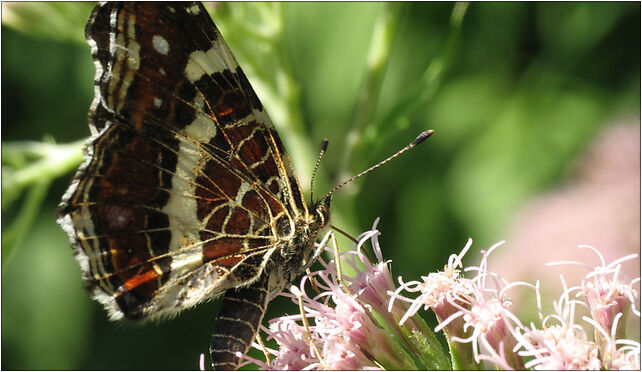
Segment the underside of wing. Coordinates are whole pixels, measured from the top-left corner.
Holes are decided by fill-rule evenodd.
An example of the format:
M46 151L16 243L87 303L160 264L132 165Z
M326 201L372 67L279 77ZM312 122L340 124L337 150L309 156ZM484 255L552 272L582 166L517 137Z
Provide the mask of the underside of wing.
M85 32L96 64L95 95L90 112L91 139L86 149L86 159L64 197L59 222L70 236L87 283L98 300L105 304L113 317L141 318L175 311L191 306L228 288L248 284L257 277L282 237L294 231L294 220L307 211L288 156L259 100L201 3L107 3L96 6Z

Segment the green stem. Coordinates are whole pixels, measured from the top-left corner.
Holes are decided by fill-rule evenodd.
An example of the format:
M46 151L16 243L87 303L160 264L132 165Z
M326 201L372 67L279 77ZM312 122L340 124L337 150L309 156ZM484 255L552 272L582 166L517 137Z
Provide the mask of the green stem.
M17 215L8 227L2 232L2 268L3 272L16 253L16 249L19 245L40 211L40 207L47 193L49 186L54 179L68 172L78 166L82 159L81 145L84 141L63 145L58 145L49 143L27 142L15 142L3 143L2 154L5 162L3 166L2 199L2 206L5 210L22 192L25 188L29 188L23 204L21 205ZM41 158L17 170L13 170L9 164L15 165L24 163L26 158L35 156Z
M420 316L416 314L407 320L400 328L413 343L418 350L417 356L427 369L434 370L449 370L451 366L450 360L443 349L435 334Z
M471 344L458 342L447 336L446 337L452 362L452 370L478 370L482 369L480 364L477 364L474 360L473 350Z
M482 367L475 362L472 344L468 343L458 342L454 340L454 336L463 339L469 338L473 332L471 328L464 332L465 324L464 319L460 316L453 319L446 325L442 329L449 347L453 370L478 370ZM440 324L444 322L449 317L460 310L447 301L443 301L442 303L432 307L431 309L435 314L437 319Z
M382 120L378 121L378 126L386 125L386 128L394 128L398 125L391 125L407 120L408 116L413 113L416 108L424 106L433 96L439 87L457 51L460 39L461 26L469 4L466 2L459 2L454 5L451 15L450 32L444 47L441 52L428 66L422 75L419 81L413 85L403 97L399 100Z
M24 157L24 155L31 155L42 156L42 158L32 163L21 169L15 170L3 169L2 196L3 194L2 208L4 209L11 204L12 201L19 196L23 189L33 184L39 183L43 180L51 180L67 173L78 166L82 159L82 153L81 148L85 140L63 145L35 142L23 142L3 143L3 149L2 153L3 157Z
M422 364L424 368L434 370L450 370L450 360L446 354L441 344L434 333L421 317L416 314L405 321L403 325L399 325L401 318L409 309L409 305L400 301L396 301L391 311L385 312L383 317L385 324L399 339L418 361Z
M394 345L389 345L396 357L394 360L399 360L405 363L396 362L396 364L386 363L385 359L379 356L377 360L385 370L416 370L418 365L412 362L416 357L410 354L416 354L416 351L412 349L412 345L403 335L392 319L389 312L385 311L380 313L372 310L368 312L377 325L381 327L383 332L387 333L393 341L388 343L390 344L394 343Z
M360 136L365 126L373 122L384 76L389 61L392 45L399 21L402 5L395 3L386 3L382 12L375 23L371 42L368 53L366 69L363 82L358 95L351 129L348 133L345 148L345 154L338 173L340 179L345 178L350 169L352 153L359 144Z
M22 205L18 215L7 229L3 231L1 240L2 244L2 270L3 272L15 255L17 251L16 249L20 244L40 211L40 207L45 197L52 179L43 179L34 184L28 191L24 204Z
M278 58L281 68L276 77L276 88L277 92L283 99L287 108L287 121L299 136L306 138L305 128L306 128L302 111L301 94L300 88L295 78L290 56L285 43L284 27L280 27L280 31L278 36L273 39L274 47L278 54ZM281 21L283 23L285 8L282 6L279 10Z

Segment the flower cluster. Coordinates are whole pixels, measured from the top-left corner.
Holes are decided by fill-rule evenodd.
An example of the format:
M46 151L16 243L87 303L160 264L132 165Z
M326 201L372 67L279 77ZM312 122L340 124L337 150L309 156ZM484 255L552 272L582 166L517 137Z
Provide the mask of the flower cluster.
M634 305L638 294L632 287L637 280L624 282L620 264L637 256L626 256L607 265L597 250L588 246L579 246L596 253L601 262L599 267L588 267L588 273L580 285L567 287L563 277L564 292L553 304L554 313L544 316L539 283L510 282L488 269L489 255L504 243L499 243L484 251L479 266L464 267L462 260L473 244L470 239L459 255L451 255L443 270L423 277L418 281L403 281L400 277L396 288L390 269L390 261L384 261L379 244L376 222L372 229L359 236L353 250L338 254L335 238L331 239L333 247L325 247L335 257L328 261L320 260L322 268L303 277L300 284L283 293L301 308L300 314L272 319L268 328L263 328L267 340L274 339L279 348L268 348L261 343L252 345L265 353L267 362L245 356L245 363L254 363L264 369L478 369L493 366L503 369L640 369L640 342L625 339L624 317L630 313L639 318L640 314ZM517 287L529 288L536 296L539 322L526 325L511 311L512 303L508 292ZM422 309L434 311L439 323L435 331L443 331L449 350L449 358L432 331L417 313ZM587 332L576 319L578 306L588 309L589 316L581 316L581 323L593 332ZM367 241L371 244L375 259L369 259L363 248ZM581 264L573 262L554 262L550 265Z
M409 306L399 305L395 312L388 312L389 294L395 287L387 262L383 260L377 237L380 233L374 228L359 237L355 250L339 254L336 250L336 239L331 239L335 249L325 248L339 258L327 262L319 258L322 268L303 277L298 287L293 286L289 292L281 293L303 308L302 314L281 317L270 321L268 329L263 329L268 336L266 340L275 339L279 349L273 349L257 344L252 345L266 353L267 363L246 356L246 363L256 363L263 369L291 370L296 369L414 369L421 368L442 369L448 367L448 359L439 346L436 338L422 320L412 324L415 331L419 326L422 331L412 335L410 328L399 326L400 317ZM363 251L363 244L371 242L376 259L373 263ZM416 362L410 353L416 356L425 346L417 346L417 339L432 349ZM355 275L347 275L342 271L352 271Z

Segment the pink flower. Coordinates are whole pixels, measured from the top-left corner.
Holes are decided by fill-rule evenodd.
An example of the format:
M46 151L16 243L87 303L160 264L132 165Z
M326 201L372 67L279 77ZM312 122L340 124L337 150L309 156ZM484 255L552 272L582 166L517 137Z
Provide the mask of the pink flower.
M638 295L631 284L639 282L639 278L629 282L622 280L621 263L633 259L636 255L625 256L607 265L599 252L592 247L580 246L595 251L602 265L593 268L576 262L555 262L548 265L581 265L590 269L580 285L568 286L562 276L563 293L553 304L554 314L543 316L540 283L510 282L489 269L489 255L504 243L499 243L483 252L479 266L464 267L462 260L472 245L471 239L458 255L451 255L443 271L422 276L420 281L404 281L399 277L399 288L394 288L389 262L383 260L377 237L376 222L372 229L361 235L354 250L339 254L335 239L331 239L335 258L329 261L319 260L322 268L303 277L299 286L292 286L289 293L281 293L300 306L300 314L271 320L269 329L263 328L269 339L276 340L277 350L254 344L270 357L266 363L245 356L245 363L254 363L264 369L449 369L484 369L484 361L502 369L634 369L640 367L640 342L624 339L623 318L630 312L639 318L640 314L633 304ZM513 311L509 292L518 286L534 289L540 321L538 327L533 323L526 327ZM436 331L444 330L451 356L449 361L431 331L417 313L421 308L434 310L439 322ZM370 262L362 247L369 240L377 262ZM590 316L582 316L576 312L578 306L590 310ZM341 267L351 267L352 275L342 275Z
M355 274L351 276L340 276L333 258L328 262L318 259L323 268L303 277L298 287L293 287L282 295L303 306L305 313L293 316L277 318L270 321L270 329L265 330L269 339L274 339L279 346L277 350L267 349L272 358L269 364L246 357L245 361L257 364L263 368L288 370L295 369L382 369L416 369L413 359L399 344L399 336L404 333L398 330L391 333L384 325L395 319L387 310L388 292L395 289L388 266L389 261L383 261L377 238L379 232L375 229L377 220L373 229L361 235L356 250L339 254L341 264L351 266ZM372 243L377 262L371 263L361 249L368 240ZM316 288L321 292L315 295L309 295L309 288ZM263 349L258 344L253 347ZM336 250L325 248L331 252Z
M404 283L400 276L398 279L400 285L395 291L390 293L390 299L388 309L391 313L396 299L412 303L399 323L402 324L408 319L416 314L418 310L422 307L426 310L430 308L436 313L439 320L444 321L455 311L449 303L453 300L453 293L457 287L460 293L466 292L470 293L473 288L467 288L459 283L461 268L463 268L462 259L472 244L472 239L469 239L466 245L459 255L451 255L443 271L429 274L421 277L422 281L411 281ZM402 291L413 293L421 292L418 297L413 299L400 295Z
M622 279L621 271L622 263L636 258L638 254L632 254L618 259L607 265L601 253L596 249L587 245L580 245L579 248L589 249L595 253L600 260L601 266L591 267L582 263L571 261L552 262L547 266L574 265L585 267L591 271L585 276L577 290L577 296L584 298L592 316L583 318L595 327L594 338L600 349L600 355L604 368L609 368L618 355L616 343L618 339L623 339L625 333L624 322L619 322L621 326L617 326L619 319L624 317L630 311L639 318L641 313L635 307L635 300L638 295L632 285L640 280L640 277L627 282Z
M453 292L454 301L449 302L460 311L452 315L438 326L437 331L459 316L463 318L463 331L471 330L471 334L467 337L452 336L454 341L464 343L472 343L473 354L475 362L480 363L482 359L489 361L504 369L523 369L524 365L522 360L513 349L517 342L512 332L514 326L521 327L521 323L517 317L510 309L512 303L507 296L507 291L516 286L534 286L523 282L509 283L495 273L488 270L488 259L490 254L505 242L500 242L491 247L488 251L483 252L483 257L479 267L469 267L464 270L478 273L473 279L462 278ZM466 306L459 305L463 302Z
M405 283L399 278L400 286L392 295L391 304L396 299L412 303L401 322L414 315L421 307L433 309L440 323L434 331L445 330L455 367L468 368L475 367L466 362L471 352L475 363L479 364L483 360L488 360L505 369L523 369L523 362L512 349L517 343L511 332L514 323L520 325L519 319L510 311L510 302L506 297L506 291L515 286L520 285L533 286L521 282L509 284L498 275L488 271L488 258L491 252L504 243L502 241L484 252L480 266L467 268L466 271L476 271L477 275L472 279L461 277L462 258L472 245L472 239L467 244L459 255L451 255L445 270L422 277L423 282L413 281ZM419 296L413 300L399 294L404 290L408 292L421 292ZM486 283L492 283L494 287L489 287ZM471 344L466 346L461 344Z
M624 329L617 325L630 308L633 314L639 317L639 313L632 305L637 294L632 286L639 278L627 283L620 279L621 262L635 258L637 255L626 256L606 265L602 256L595 248L588 246L579 246L593 250L600 259L601 266L593 268L577 262L565 261L549 263L548 266L579 265L591 270L585 277L579 286L567 287L563 277L562 282L564 290L558 301L554 302L555 313L541 318L541 329L532 324L529 328L516 329L516 336L520 342L520 355L534 358L525 365L527 368L571 370L580 369L636 369L640 363L640 344L634 341L623 339ZM585 330L575 321L577 305L590 309L591 317L583 316L582 320L594 328L594 337L595 341L591 341ZM541 296L537 285L538 305L541 315Z
M272 338L276 340L280 350L267 350L277 357L272 362L271 368L281 370L300 370L308 367L317 365L319 362L314 353L314 351L310 346L311 340L308 339L309 335L303 326L299 325L292 317L283 317L276 321L271 323L269 332Z
M578 287L566 289L560 297L554 304L555 314L546 316L541 320L542 328L537 328L532 322L530 328L522 327L515 333L519 341L519 348L524 349L519 352L520 356L533 357L533 359L525 364L526 368L550 370L600 369L599 348L595 343L589 340L587 335L583 328L575 323L575 305L583 305L582 301L573 300L569 297ZM550 321L556 321L557 324L549 324ZM538 300L540 299L538 285ZM539 300L537 306L541 306Z
M355 273L354 277L345 276L350 284L349 287L350 291L358 295L359 299L364 303L369 305L379 310L386 308L389 299L388 292L394 290L395 286L389 268L390 260L384 261L378 238L379 233L376 229L379 219L376 219L371 230L362 234L357 238L358 242L356 251L347 251L340 255L343 264L349 265ZM363 251L363 245L370 239L375 256L376 262L374 263L370 261ZM383 310L382 313L388 313Z

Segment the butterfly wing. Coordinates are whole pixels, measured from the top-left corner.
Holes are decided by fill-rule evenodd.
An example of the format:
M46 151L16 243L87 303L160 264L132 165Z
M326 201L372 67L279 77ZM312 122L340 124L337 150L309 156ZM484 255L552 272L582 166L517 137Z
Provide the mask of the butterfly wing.
M96 299L105 305L112 318L144 318L178 311L231 288L248 284L257 279L282 238L294 232L296 219L308 213L289 158L260 102L205 9L200 3L119 3L100 4L94 10L85 31L96 66L94 99L89 120L92 135L86 147L86 157L63 199L59 222L70 237L86 283Z

